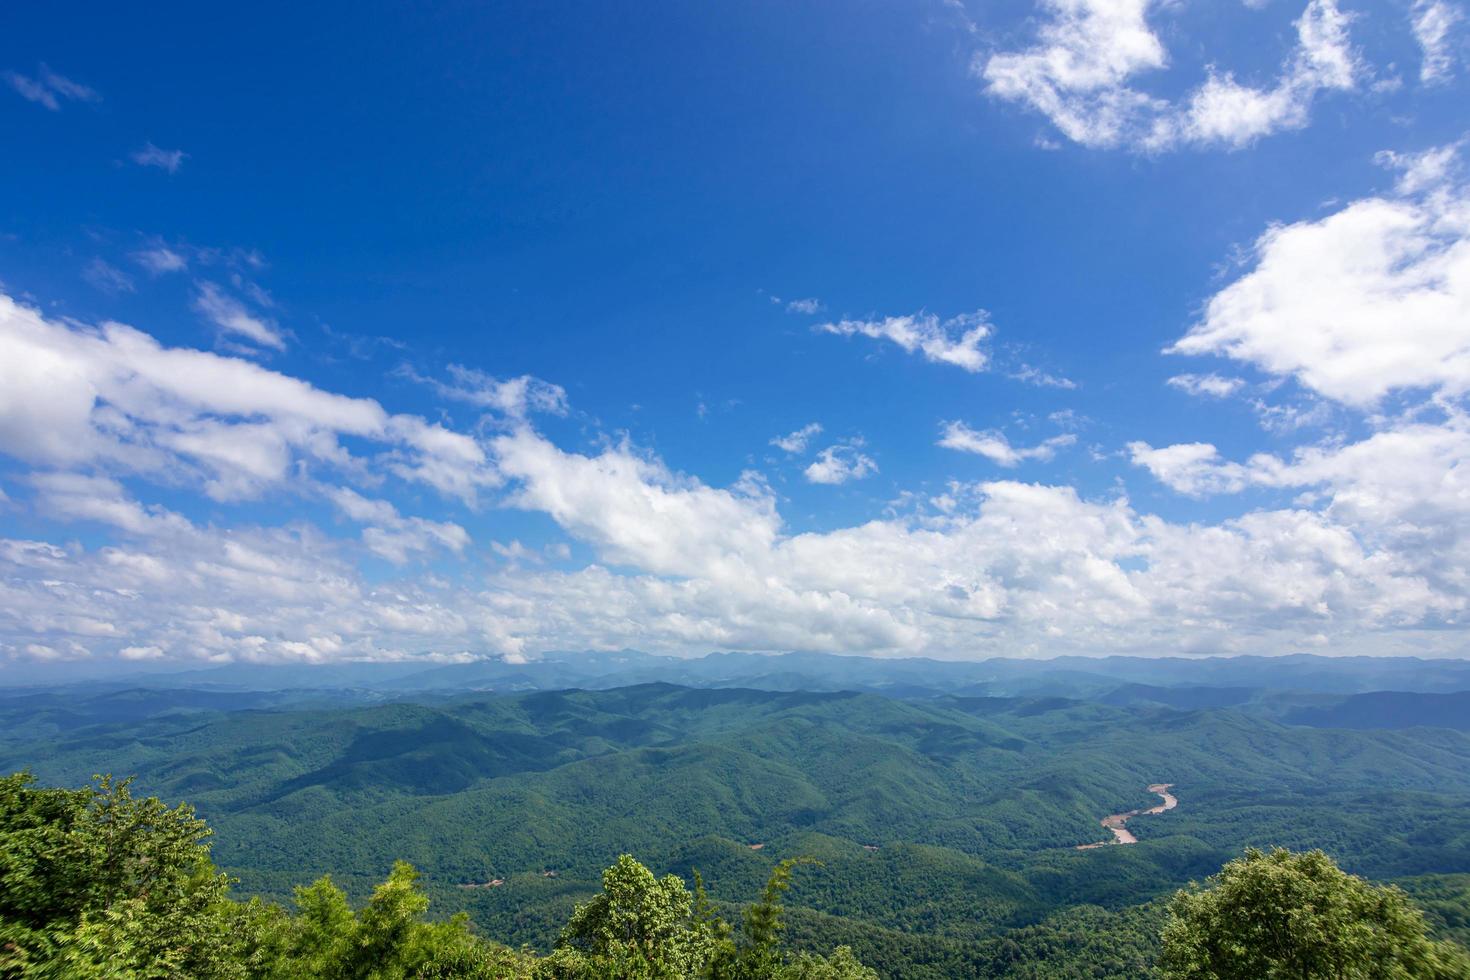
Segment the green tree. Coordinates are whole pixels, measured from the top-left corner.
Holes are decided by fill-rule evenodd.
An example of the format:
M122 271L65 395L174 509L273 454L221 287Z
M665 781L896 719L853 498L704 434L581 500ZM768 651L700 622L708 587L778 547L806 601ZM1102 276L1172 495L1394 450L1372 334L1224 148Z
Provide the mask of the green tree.
M879 980L878 973L860 962L848 946L838 946L828 958L806 953L797 954L789 963L781 967L774 976L779 980Z
M530 976L533 958L474 937L463 914L439 923L423 921L430 902L420 887L418 871L400 860L358 913L353 911L344 892L327 877L295 891L299 915L291 919L282 913L272 929L257 927L261 934L259 968L251 975L266 980L427 980L434 978L477 980ZM283 937L270 949L272 935Z
M792 858L781 861L773 870L759 900L747 907L742 917L741 937L738 943L727 940L718 948L708 973L713 980L877 980L877 973L860 963L849 947L838 947L829 957L803 952L791 956L781 947L781 936L785 929L784 895L790 888L793 869L801 865L818 863L809 858Z
M602 874L603 892L575 909L544 972L549 976L626 978L630 980L670 980L702 976L714 953L719 929L705 899L701 896L700 916L695 916L694 899L681 879L671 874L659 879L645 866L626 853Z
M35 788L30 774L19 773L0 780L0 976L90 978L231 978L243 976L241 945L250 939L232 927L233 914L226 896L229 880L210 864L208 849L209 828L184 804L170 809L155 798L135 799L129 781L96 776L95 785L77 790Z
M773 870L759 900L748 907L742 917L741 941L736 945L727 945L711 971L718 980L761 980L775 976L784 965L784 957L779 945L780 937L784 929L784 915L783 896L790 889L792 870L800 864L814 863L810 859L792 858L781 861Z
M1280 848L1267 853L1252 849L1229 863L1203 887L1194 885L1174 896L1164 933L1160 965L1164 976L1173 980L1402 980L1463 980L1470 975L1470 955L1458 947L1429 939L1423 917L1399 888L1378 886L1343 871L1322 851L1295 854Z

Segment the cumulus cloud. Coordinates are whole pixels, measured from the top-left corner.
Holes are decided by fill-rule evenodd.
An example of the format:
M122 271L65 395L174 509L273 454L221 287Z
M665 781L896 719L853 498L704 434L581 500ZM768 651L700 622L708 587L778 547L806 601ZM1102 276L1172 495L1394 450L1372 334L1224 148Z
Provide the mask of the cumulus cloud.
M659 574L715 575L770 547L779 527L774 500L767 489L753 482L731 489L713 488L671 471L659 461L636 453L626 444L613 447L594 457L565 452L531 430L523 428L493 440L493 449L501 471L520 485L509 498L513 505L545 512L575 536L596 546L608 559Z
M46 515L66 521L89 521L111 526L133 535L155 536L165 534L184 534L194 529L188 520L160 506L146 507L133 498L118 481L106 477L60 472L45 472L31 475L27 481L37 492L38 507Z
M937 444L942 447L983 456L1001 466L1009 468L1028 460L1046 461L1052 459L1058 449L1072 445L1076 442L1076 435L1065 433L1048 439L1034 447L1020 448L1012 445L1003 432L996 430L976 431L960 421L950 421L942 424L941 436Z
M36 76L32 77L13 71L4 72L3 77L9 86L18 94L27 100L39 104L52 111L60 111L62 101L100 102L100 95L91 88L52 71L45 64L41 64Z
M1202 319L1168 350L1177 354L1226 356L1276 375L1289 376L1317 395L1358 408L1371 407L1392 391L1412 389L1458 394L1470 388L1470 190L1447 177L1451 165L1442 150L1416 157L1394 158L1405 172L1396 194L1354 201L1327 217L1272 227L1253 244L1250 270L1209 299Z
M1410 549L1408 527L1381 539L1355 532L1351 523L1402 525L1397 493L1417 494L1409 478L1324 511L1301 506L1254 513L1213 525L1175 524L1135 510L1125 499L1086 500L1071 488L1003 481L953 486L912 513L825 532L791 533L784 527L769 491L752 479L721 489L682 475L624 444L587 455L565 451L525 428L496 437L494 453L516 482L509 503L547 515L594 554L593 564L567 572L515 567L458 585L432 577L372 584L342 554L342 546L301 523L286 529L184 528L153 533L139 546L121 542L93 549L14 539L0 541L0 643L10 656L102 656L131 647L216 659L300 661L531 653L552 649L639 647L668 651L801 649L976 655L1195 649L1285 651L1324 633L1342 650L1421 652L1447 649L1455 634L1434 627L1459 621L1469 585L1454 564ZM367 523L392 516L378 501L346 498L343 503ZM1361 465L1341 459L1324 465L1347 480Z
M165 150L156 146L152 142L148 142L134 151L129 155L133 162L140 166L162 169L171 174L176 173L188 155L180 150Z
M1469 426L1448 406L1435 418L1400 419L1372 436L1232 462L1210 444L1129 447L1135 462L1186 492L1281 491L1291 499L1225 521L1176 523L1140 510L1119 494L1090 499L1073 488L1007 480L952 484L880 519L806 533L786 526L770 487L750 473L729 486L713 486L622 440L586 452L560 447L513 413L519 399L496 403L508 421L480 439L226 355L169 347L128 326L58 323L6 298L0 307L0 450L30 471L10 482L14 507L31 508L60 531L0 539L0 658L102 657L272 661L528 655L547 650L633 647L672 652L796 649L965 656L1200 650L1287 652L1323 635L1341 652L1452 652L1461 639L1470 582ZM472 504L493 490L496 503L553 521L587 563L571 569L518 561L478 563L460 523L405 514L407 494L390 500L394 477ZM162 483L172 499L192 489L224 501L277 489L326 499L361 535L333 538L301 518L275 528L244 521L202 524L147 500L142 487ZM390 577L360 566L365 550L393 564L460 556L444 574ZM986 445L997 463L1056 450L1064 437L1024 448L957 426L956 441ZM83 546L64 525L72 521L100 528Z
M877 463L859 449L863 444L860 439L829 446L820 451L815 460L802 471L808 482L825 485L837 485L864 478L878 472Z
M1138 440L1128 446L1132 462L1175 491L1194 496L1252 491L1291 497L1296 512L1313 514L1319 537L1397 571L1391 602L1418 594L1429 617L1458 617L1470 585L1470 538L1460 530L1470 525L1470 429L1462 399L1470 387L1470 197L1459 177L1458 145L1411 154L1380 153L1380 162L1400 173L1393 193L1348 203L1327 217L1271 228L1256 243L1246 271L1209 300L1202 320L1170 350L1180 353L1221 355L1251 364L1281 378L1295 378L1308 393L1307 401L1269 402L1264 395L1253 402L1265 425L1282 434L1333 417L1351 419L1360 435L1335 434L1284 453L1255 453L1242 460L1228 458L1207 441L1157 447ZM1382 404L1395 395L1393 412Z
M405 564L413 555L426 555L436 548L442 548L456 554L462 553L470 541L468 533L460 525L450 522L438 522L419 517L404 517L390 501L367 498L348 487L335 486L323 488L326 495L350 520L366 525L362 533L363 543L375 554L395 564Z
M336 542L303 524L288 529L196 528L178 535L121 542L92 549L20 540L0 540L0 655L62 659L101 658L317 662L344 659L454 658L470 637L481 650L503 649L492 617L477 613L469 596L455 596L452 603L440 589L417 580L378 585L368 583Z
M1128 87L1133 75L1167 66L1167 54L1161 41L1146 22L1151 0L1043 0L1039 5L1044 13L1036 45L1023 51L999 53L975 63L975 71L984 79L992 96L1026 103L1049 118L1066 137L1085 145L1115 145L1138 126L1138 117L1157 114L1165 107L1160 101Z
M627 638L629 612L643 609L633 629L678 646L873 650L1052 650L1078 643L1109 649L1121 643L1191 645L1230 635L1251 637L1257 649L1301 632L1411 625L1427 616L1455 616L1463 607L1463 591L1433 584L1406 556L1373 548L1323 514L1301 509L1261 512L1215 526L1176 525L1136 512L1123 500L1088 502L1070 488L1003 482L953 487L930 515L888 519L824 533L784 534L769 496L691 483L620 447L591 458L564 453L530 432L515 437L518 452L530 451L544 463L520 505L552 510L557 523L617 564L675 578L612 574L594 566L574 574L539 576L530 585L540 603L576 595L592 629ZM551 483L574 485L575 494L554 493ZM610 477L588 480L589 468Z
M789 454L799 454L805 452L811 439L823 431L823 427L818 422L812 422L784 436L773 438L769 443Z
M870 320L845 320L821 324L814 328L820 332L849 337L857 335L892 342L908 353L918 353L931 362L951 364L970 372L979 372L987 366L990 357L981 344L991 333L988 314L983 310L941 321L936 315L924 313Z
M1149 152L1215 144L1237 149L1273 132L1305 126L1318 92L1353 90L1361 71L1347 35L1350 18L1331 0L1310 0L1297 22L1297 44L1271 87L1258 87L1239 83L1232 74L1210 67L1207 79L1180 102L1149 94L1133 86L1137 76L1169 67L1168 53L1147 18L1162 4L1149 0L1040 0L1045 15L1032 48L977 58L973 69L994 97L1023 103L1046 116L1067 138L1089 147L1127 146Z
M821 312L823 305L818 299L809 297L788 301L785 308L788 312L811 315Z
M1156 144L1179 142L1202 144L1218 143L1238 148L1277 131L1302 128L1308 122L1314 97L1321 91L1346 91L1354 88L1360 71L1347 34L1351 17L1341 11L1333 0L1311 0L1297 22L1298 46L1275 85L1267 90L1239 84L1231 74L1211 72L1207 82L1192 94L1180 118L1168 122L1150 138Z
M1134 464L1148 469L1154 477L1176 491L1192 496L1221 492L1231 493L1240 491L1252 482L1250 471L1245 465L1223 461L1216 447L1208 443L1177 444L1156 449L1143 441L1134 441L1127 446Z
M341 442L343 436L379 444L374 467L473 503L478 491L501 481L477 440L414 416L389 414L376 401L334 394L239 358L165 345L137 329L111 321L96 328L48 320L34 310L0 294L0 451L36 466L52 468L108 467L193 484L220 501L250 498L287 481L301 464L352 473L367 462L351 455Z
M1177 490L1190 494L1233 493L1249 488L1284 489L1299 493L1298 502L1313 505L1325 524L1338 528L1358 545L1407 570L1457 609L1470 587L1470 537L1463 529L1470 526L1470 421L1455 413L1442 423L1403 423L1385 429L1355 442L1301 446L1286 458L1260 452L1243 463L1223 459L1212 444L1194 444L1153 449L1142 443L1131 446L1134 461Z

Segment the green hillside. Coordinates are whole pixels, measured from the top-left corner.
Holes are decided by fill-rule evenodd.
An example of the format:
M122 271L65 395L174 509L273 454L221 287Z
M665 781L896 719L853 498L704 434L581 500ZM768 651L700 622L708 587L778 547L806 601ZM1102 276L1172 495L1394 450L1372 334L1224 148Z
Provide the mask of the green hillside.
M168 800L189 799L219 832L214 857L247 891L284 900L294 885L328 872L359 899L401 858L418 867L437 910L466 912L488 936L548 949L560 924L618 854L635 852L656 870L703 875L716 902L737 902L758 889L781 858L807 854L824 862L797 877L790 894L794 939L818 950L845 943L894 976L960 976L1042 942L1088 950L1101 941L1120 971L1149 953L1148 904L1253 845L1325 849L1350 870L1381 879L1470 873L1470 734L1443 729L1335 730L1279 724L1231 707L1181 710L1154 702L1107 704L1056 698L935 697L907 700L866 693L795 693L650 684L609 690L445 697L341 707L288 698L229 711L194 697L100 695L99 715L128 703L128 716L93 725L57 724L38 740L16 727L0 746L0 768L32 770L43 782L74 786L100 771L139 775L138 788ZM1079 851L1077 845L1107 839L1100 817L1152 805L1154 782L1175 783L1178 809L1129 822L1140 844Z

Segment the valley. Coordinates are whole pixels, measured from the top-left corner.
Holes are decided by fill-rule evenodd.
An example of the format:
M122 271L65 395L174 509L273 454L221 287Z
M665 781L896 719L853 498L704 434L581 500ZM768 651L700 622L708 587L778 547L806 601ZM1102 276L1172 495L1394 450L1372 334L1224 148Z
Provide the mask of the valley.
M1115 844L1136 844L1139 839L1126 827L1128 820L1141 815L1151 815L1166 812L1179 804L1177 798L1169 792L1173 784L1156 783L1149 786L1147 791L1157 794L1163 799L1163 803L1147 809L1138 809L1110 815L1102 819L1101 825L1112 833L1114 840L1080 845L1076 846L1078 850L1088 850Z
M1470 733L1444 728L1318 728L1273 720L1290 703L1351 704L1352 694L1262 689L1246 699L1167 685L1143 691L1102 674L1131 666L1096 663L1093 675L1025 678L1028 694L954 694L913 684L917 670L900 662L888 670L910 675L901 693L645 683L620 687L512 692L316 686L260 691L111 687L57 694L35 689L0 697L0 764L58 785L80 784L96 772L138 775L138 790L192 802L215 830L214 858L239 881L237 892L290 903L293 886L328 872L359 901L397 858L417 866L438 914L465 912L485 935L546 950L575 904L591 893L602 870L622 852L689 880L698 871L718 908L745 899L785 857L812 858L792 880L791 939L811 950L846 944L887 977L996 976L998 951L1058 942L1085 976L1138 976L1153 954L1162 900L1250 847L1324 848L1350 871L1433 893L1470 869ZM1116 844L1097 842L1098 812ZM1161 802L1141 807L1142 787Z

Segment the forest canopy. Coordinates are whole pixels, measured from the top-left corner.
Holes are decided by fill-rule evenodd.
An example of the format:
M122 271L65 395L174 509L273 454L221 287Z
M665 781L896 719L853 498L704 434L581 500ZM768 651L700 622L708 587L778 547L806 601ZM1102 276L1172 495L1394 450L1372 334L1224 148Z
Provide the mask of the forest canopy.
M209 859L211 831L189 806L133 796L130 781L103 776L79 790L38 787L27 772L0 778L0 977L222 980L399 980L521 978L528 980L876 980L881 975L841 945L824 955L789 948L783 896L805 858L779 861L761 894L731 923L710 900L696 872L693 889L678 875L659 876L628 854L604 871L601 891L575 908L549 955L509 947L477 935L464 914L433 921L417 870L401 860L359 908L328 876L295 890L294 911L256 898L240 902L229 895L230 880ZM1423 915L1398 888L1379 886L1341 871L1325 853L1251 850L1202 885L1193 885L1174 896L1162 934L1161 976L1173 980L1422 978L1448 980L1470 976L1470 953L1450 942L1430 939ZM990 969L964 971L975 976L1048 976L1044 933L1041 947L1000 949Z
M441 922L426 919L429 905L414 868L401 861L358 910L328 876L296 890L295 912L255 899L243 903L229 898L229 879L209 859L210 830L186 803L170 808L154 797L135 798L128 781L99 776L94 785L73 790L36 787L29 773L0 778L0 977L229 980L494 978L673 980L877 980L845 947L824 956L789 952L779 945L784 926L781 899L797 861L779 863L762 896L744 911L738 930L716 913L698 883L693 893L677 875L660 877L626 854L603 875L603 891L576 909L551 955L542 957L478 937L463 914Z

